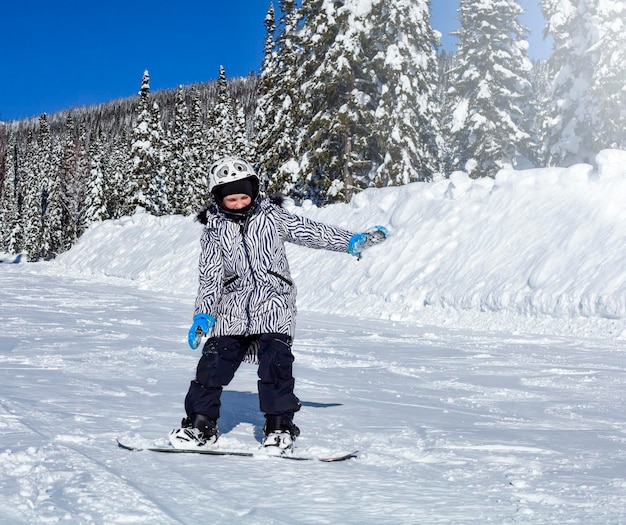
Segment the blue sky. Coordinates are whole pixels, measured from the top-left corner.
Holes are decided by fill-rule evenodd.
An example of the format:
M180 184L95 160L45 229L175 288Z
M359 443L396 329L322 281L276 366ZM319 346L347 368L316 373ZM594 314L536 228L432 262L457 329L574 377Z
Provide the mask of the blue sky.
M265 32L264 19L270 0L244 0L225 2L210 2L206 0L181 0L175 2L160 0L81 0L19 0L6 2L1 11L0 47L3 51L0 66L0 121L37 116L44 112L50 113L77 106L85 106L130 96L138 92L144 68L149 70L152 91L211 80L217 77L220 65L224 65L228 77L242 76L259 69L262 61ZM447 34L457 28L457 0L433 0L432 26L443 34L442 44L445 49L454 49L454 41ZM521 6L529 12L522 21L532 29L530 54L534 59L549 55L549 46L541 42L540 34L545 25L538 8L539 0L521 0Z

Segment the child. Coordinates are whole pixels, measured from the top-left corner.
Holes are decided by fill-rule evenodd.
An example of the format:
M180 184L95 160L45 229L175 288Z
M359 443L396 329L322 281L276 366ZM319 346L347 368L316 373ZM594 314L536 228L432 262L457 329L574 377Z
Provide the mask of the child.
M247 358L258 362L258 392L261 410L265 415L263 447L275 447L281 453L290 449L300 432L292 417L300 408L300 402L294 393L292 341L295 327L296 305L296 288L291 278L284 243L290 242L309 247L349 253L360 257L362 249L383 241L388 232L381 226L360 234L323 224L288 212L280 206L281 200L259 197L259 179L249 162L235 157L227 157L214 162L209 171L209 189L215 202L197 216L205 226L201 240L201 254L199 262L199 289L195 304L194 320L188 335L189 345L195 350L202 336L212 333L205 344L197 367L196 378L192 381L185 400L187 417L183 419L182 428L170 432L170 442L177 448L201 447L211 445L217 440L220 399L223 387L229 384L242 361Z

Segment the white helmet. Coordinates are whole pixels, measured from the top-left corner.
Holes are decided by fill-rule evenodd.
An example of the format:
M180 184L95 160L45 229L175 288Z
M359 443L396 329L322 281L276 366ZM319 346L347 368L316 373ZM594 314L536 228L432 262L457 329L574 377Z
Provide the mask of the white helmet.
M255 178L258 184L258 177L253 168L248 162L241 158L237 157L224 157L214 162L209 169L209 190L212 194L215 188L226 184L251 177Z

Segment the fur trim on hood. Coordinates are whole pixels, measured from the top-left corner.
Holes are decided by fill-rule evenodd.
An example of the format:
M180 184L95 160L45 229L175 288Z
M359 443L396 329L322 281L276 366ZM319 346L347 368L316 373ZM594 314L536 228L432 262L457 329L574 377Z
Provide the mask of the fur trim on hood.
M268 196L269 201L273 204L279 207L282 207L284 202L285 202L285 196L281 194L276 193Z

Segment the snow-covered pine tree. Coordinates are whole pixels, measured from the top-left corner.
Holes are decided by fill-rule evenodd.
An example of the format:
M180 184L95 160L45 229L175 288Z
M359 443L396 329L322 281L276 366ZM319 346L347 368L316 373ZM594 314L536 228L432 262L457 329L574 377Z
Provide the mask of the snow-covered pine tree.
M261 68L254 119L254 124L256 135L256 156L254 160L258 167L257 170L260 177L267 181L269 173L275 174L277 170L277 163L272 158L274 154L272 147L274 143L272 136L276 129L274 125L276 117L276 106L270 94L275 83L279 81L276 74L277 66L275 51L276 44L275 40L276 24L274 4L270 3L265 19L265 27L266 33L264 51L264 56Z
M547 59L533 60L533 69L530 80L533 86L533 90L535 95L535 116L533 128L533 132L537 141L536 159L537 166L543 166L547 164L544 155L544 146L542 137L546 136L542 126L550 119L551 109L552 79L551 67Z
M15 147L14 134L8 140L6 144L6 150L4 153L4 177L2 184L0 203L0 217L1 239L0 249L9 253L15 254L20 252L22 248L22 231L19 212L20 196L16 182L16 158L17 148Z
M42 215L42 255L46 258L52 258L62 251L63 243L62 214L62 200L58 164L53 148L50 126L45 112L39 119L39 131L37 147L37 163L38 175L41 181L42 201L41 211Z
M531 73L532 65L527 56L527 29L518 21L522 11L517 0L461 0L459 11L461 27L456 34L459 38L458 51L458 64L452 73L451 118L449 132L452 141L453 157L450 164L452 168L464 170L472 177L493 176L504 166L515 166L533 158L535 140L531 132L533 122Z
M91 224L108 218L107 199L106 193L107 187L106 177L104 167L105 160L104 149L99 129L90 142L89 151L90 169L88 178L86 182L85 195L85 201L83 210L82 219L85 228Z
M114 142L110 154L111 162L109 180L108 203L109 215L113 218L118 218L133 211L127 208L128 198L128 189L127 185L128 175L131 171L131 163L129 153L129 146L126 134L122 133Z
M554 75L550 107L542 123L543 158L551 165L566 165L583 161L590 162L593 157L592 139L594 131L585 129L590 123L583 101L591 86L595 63L599 58L598 51L588 54L595 41L592 29L593 5L597 0L541 0L540 5L547 22L546 32L553 37L553 52L549 60L549 65Z
M210 163L224 156L235 154L235 146L234 141L235 129L234 112L231 99L228 90L228 84L224 67L220 65L218 81L218 92L216 104L209 110L209 141Z
M4 183L7 176L8 151L10 140L6 140L9 134L7 129L4 124L0 121L0 203L2 202L4 189ZM4 215L1 206L0 209L0 249L2 249L3 243L3 220Z
M188 204L188 190L190 185L189 180L191 169L190 134L190 117L183 86L179 86L176 95L174 114L169 133L168 173L170 174L166 180L171 181L166 187L167 197L171 207L171 213L182 213Z
M189 183L186 189L186 206L182 213L186 215L192 214L198 211L206 202L208 198L208 186L206 176L208 171L210 155L207 154L207 145L202 112L202 104L199 91L196 86L192 91L192 100L190 116L189 133L189 144L190 150L189 167L190 171L188 179Z
M304 130L297 144L297 157L301 172L298 181L304 198L310 199L317 204L348 200L347 185L353 186L353 180L346 178L353 147L358 140L357 132L351 129L358 122L360 114L353 112L355 101L352 96L361 67L367 71L367 67L363 62L360 46L352 47L359 40L351 31L352 14L347 2L328 0L312 0L303 4L300 10L302 26L297 32L299 53L297 76L300 92L297 104L296 129ZM344 40L349 33L348 41ZM355 67L358 63L359 72Z
M61 164L59 180L61 193L63 214L62 218L63 230L63 242L62 251L69 249L74 243L78 236L80 217L84 200L84 187L85 181L79 177L79 167L80 145L75 133L73 117L69 115L66 122L64 142L62 147Z
M597 23L596 31L598 39L593 48L587 51L591 53L599 52L599 56L592 79L590 93L597 125L593 139L594 150L599 151L606 148L626 149L626 2L622 0L604 0L595 3L596 15L594 19Z
M591 163L599 150L606 148L626 148L626 4L621 0L541 0L541 7L547 22L546 32L553 37L553 53L548 62L554 74L550 112L543 122L545 159L552 165L568 165L579 162Z
M136 113L136 121L134 125L131 146L131 162L130 193L128 207L134 210L138 205L150 214L159 215L158 205L160 192L157 179L159 170L159 154L154 134L156 128L153 122L154 116L150 95L149 72L145 70L143 76Z
M232 101L233 105L234 131L233 141L234 145L233 150L235 155L245 159L254 159L254 148L252 143L248 138L246 117L244 109L233 100Z
M429 22L429 1L415 2L401 1L392 3L376 0L365 3L357 0L313 0L302 5L299 14L300 25L297 30L297 74L289 76L301 87L295 105L295 129L303 130L294 143L299 176L294 189L300 187L303 198L309 198L318 204L349 199L355 190L372 185L400 184L413 180L428 180L438 171L440 138L436 97L437 69L435 48L436 38Z
M154 101L152 105L151 132L151 141L153 145L155 162L155 175L151 181L151 188L153 203L153 214L160 215L165 215L171 213L171 205L168 198L174 185L171 175L167 168L169 161L169 152L166 135L162 125L160 107L158 102Z
M375 186L400 185L415 181L433 179L441 168L441 151L443 143L440 126L441 117L439 100L437 96L438 80L438 63L436 53L438 39L430 24L430 1L403 0L394 2L378 2L373 4L371 12L367 18L370 28L365 34L368 42L367 57L371 69L375 74L373 85L378 87L377 104L372 125L372 133L375 137L378 154L378 161L374 181Z
M22 213L21 222L23 226L23 250L27 252L29 262L36 261L42 257L43 233L42 202L42 185L38 166L36 162L37 154L34 133L29 129L23 148L23 154L19 162L18 180L22 194Z
M7 169L9 161L8 150L10 146L6 138L7 133L2 123L0 121L0 251L7 251L9 232L9 223L10 211L13 207L14 199L14 182L9 174Z
M296 129L296 113L298 112L299 86L297 82L297 62L299 53L296 45L295 36L299 14L293 0L281 0L279 4L282 15L279 24L277 37L275 39L276 24L274 7L271 3L265 19L266 35L264 55L260 78L255 115L256 141L256 157L260 176L267 185L270 192L280 192L294 195L298 193L294 187L298 174L294 157L300 134Z
M82 120L79 124L78 129L78 147L77 170L76 178L77 180L76 197L80 199L77 208L78 213L77 220L77 236L79 237L85 230L88 226L83 219L83 215L86 187L86 181L89 179L91 167L89 156L89 147L90 141L86 123ZM128 180L130 172L127 173L127 180Z

